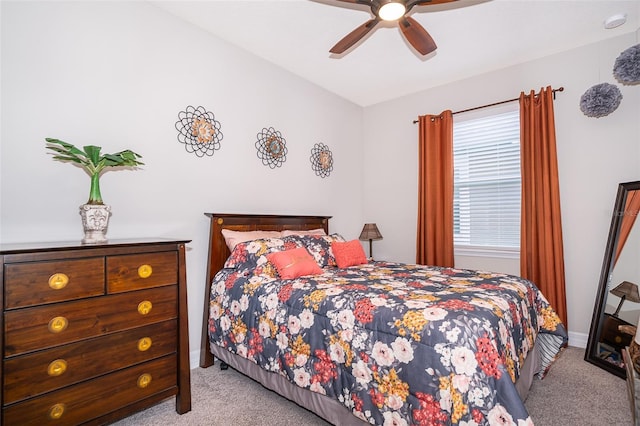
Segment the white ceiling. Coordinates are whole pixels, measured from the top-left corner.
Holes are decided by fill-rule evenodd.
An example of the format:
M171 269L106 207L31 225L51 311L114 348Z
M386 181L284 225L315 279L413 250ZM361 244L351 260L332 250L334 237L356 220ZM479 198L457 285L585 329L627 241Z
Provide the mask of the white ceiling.
M436 86L635 31L640 27L640 0L462 0L447 4L414 7L410 15L424 26L438 44L438 50L423 58L411 48L394 24L380 24L364 39L340 57L330 54L329 49L343 37L372 17L368 7L331 0L216 0L180 1L158 0L151 3L233 44L273 63L361 106L367 106ZM627 13L627 23L615 29L605 29L603 23L609 17L619 13Z

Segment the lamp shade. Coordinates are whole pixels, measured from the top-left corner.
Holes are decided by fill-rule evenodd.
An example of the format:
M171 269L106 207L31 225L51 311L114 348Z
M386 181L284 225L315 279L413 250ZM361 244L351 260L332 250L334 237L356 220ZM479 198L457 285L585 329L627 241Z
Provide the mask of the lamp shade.
M609 292L617 296L636 303L640 303L640 296L637 285L628 281L624 281Z
M364 226L359 237L360 240L378 240L383 238L376 224L374 223L368 223L364 225Z
M627 299L633 302L638 303L640 302L640 295L638 291L638 287L636 284L626 281L624 281L610 291L613 294L621 298L621 299L613 315L615 317L617 317L623 304Z

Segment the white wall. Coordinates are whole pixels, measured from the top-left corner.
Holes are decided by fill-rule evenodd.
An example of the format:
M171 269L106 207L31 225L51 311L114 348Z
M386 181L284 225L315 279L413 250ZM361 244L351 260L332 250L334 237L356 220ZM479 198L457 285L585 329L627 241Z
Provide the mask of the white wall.
M192 239L187 252L191 349L194 361L199 348L208 225L204 211L334 215L330 229L355 239L364 222L376 222L385 238L373 243L376 258L414 262L417 197L417 126L411 123L418 115L463 109L518 96L521 90L564 86L555 103L564 233L569 320L573 340L588 331L617 186L618 182L640 180L640 87L620 86L624 98L617 112L599 119L585 117L578 108L580 95L595 83L614 82L611 71L616 55L637 42L638 35L628 35L437 88L362 109L142 2L4 2L0 3L1 24L0 243L81 239L82 233L77 209L88 197L89 180L78 168L52 161L44 148L44 137L56 137L79 145L96 144L111 152L129 148L142 154L146 165L137 171L107 172L101 181L103 197L113 208L109 238L168 237ZM224 134L221 149L211 157L197 158L177 142L176 115L188 105L201 105L215 113ZM271 170L260 163L255 152L256 133L270 125L282 132L290 151L282 168ZM322 179L313 174L308 160L312 146L319 141L332 148L335 166L330 178ZM517 264L503 259L457 258L458 266L517 272Z
M580 345L588 332L618 183L640 179L640 86L624 86L616 82L612 74L614 60L624 50L638 43L637 34L629 34L595 44L432 89L366 108L364 120L365 162L377 166L365 169L364 215L366 220L377 222L384 236L383 240L373 243L378 257L410 262L415 260L415 237L417 202L417 126L411 123L418 115L437 114L446 109L454 111L518 97L521 91L538 90L543 86L564 87L554 103L561 195L569 329L573 343ZM599 119L586 117L579 109L580 96L590 87L603 82L617 84L624 97L620 106L614 113ZM456 258L457 266L518 273L518 264L500 259L480 258L468 259Z
M362 108L342 99L241 50L223 42L145 2L1 2L2 41L0 179L0 239L1 243L70 240L83 238L78 207L89 198L89 178L79 168L52 160L45 150L44 137L54 137L79 145L96 144L109 153L129 148L141 154L146 165L135 171L108 171L101 179L102 196L113 212L107 236L111 238L164 237L191 239L187 253L191 358L198 359L209 224L203 212L298 214L333 214L330 228L348 238L357 238L362 226ZM177 141L176 120L187 105L202 106L211 111L222 124L223 138L220 149L211 157L198 158ZM259 161L254 144L262 127L273 127L282 132L289 151L284 166L271 170ZM327 144L334 154L334 171L324 180L313 173L309 159L315 142Z

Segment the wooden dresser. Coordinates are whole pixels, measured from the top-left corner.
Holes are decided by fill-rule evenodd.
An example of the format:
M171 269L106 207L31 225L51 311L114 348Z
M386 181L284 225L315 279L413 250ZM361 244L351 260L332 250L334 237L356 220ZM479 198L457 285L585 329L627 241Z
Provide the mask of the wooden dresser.
M0 372L2 411L1 424L6 426L100 424L110 423L175 395L177 412L181 414L191 410L185 251L186 240L114 240L100 245L83 245L78 242L0 245L1 281L3 359Z

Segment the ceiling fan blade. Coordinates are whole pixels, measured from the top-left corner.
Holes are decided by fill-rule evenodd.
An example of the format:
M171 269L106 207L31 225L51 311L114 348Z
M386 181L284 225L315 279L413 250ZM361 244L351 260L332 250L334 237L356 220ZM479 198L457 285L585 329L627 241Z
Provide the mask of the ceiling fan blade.
M359 4L370 5L370 1L366 0L336 0L336 1L348 3ZM446 0L449 1L454 1L452 0Z
M371 19L365 23L354 30L342 39L334 46L330 50L330 52L336 54L340 54L346 51L361 39L367 34L375 27L378 22L378 19Z
M423 55L429 54L437 49L437 45L429 34L417 21L410 17L406 16L398 20L398 24L405 38L417 51Z

